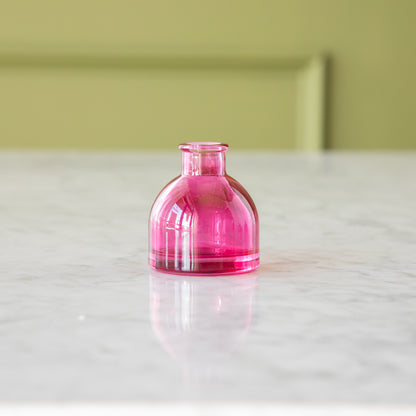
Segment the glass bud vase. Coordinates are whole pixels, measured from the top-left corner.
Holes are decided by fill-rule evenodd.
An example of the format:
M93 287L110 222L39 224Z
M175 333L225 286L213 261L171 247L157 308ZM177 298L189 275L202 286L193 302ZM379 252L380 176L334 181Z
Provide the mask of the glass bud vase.
M150 214L149 229L149 265L158 271L178 274L209 275L234 274L248 272L257 268L259 264L259 228L257 211L253 201L245 189L237 181L226 174L225 165L225 155L228 145L215 142L191 142L179 145L182 154L182 173L162 189L155 201Z

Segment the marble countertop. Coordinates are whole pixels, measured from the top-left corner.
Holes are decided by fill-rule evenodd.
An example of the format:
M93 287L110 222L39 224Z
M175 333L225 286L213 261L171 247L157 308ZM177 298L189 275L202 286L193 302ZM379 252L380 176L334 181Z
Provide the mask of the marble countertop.
M261 266L257 272L236 277L181 277L151 273L147 265L147 219L152 202L162 186L179 173L181 154L145 152L0 152L0 406L12 403L236 403L398 407L416 410L416 153L348 153L304 154L261 152L243 153L228 151L228 171L247 188L257 205L261 224Z

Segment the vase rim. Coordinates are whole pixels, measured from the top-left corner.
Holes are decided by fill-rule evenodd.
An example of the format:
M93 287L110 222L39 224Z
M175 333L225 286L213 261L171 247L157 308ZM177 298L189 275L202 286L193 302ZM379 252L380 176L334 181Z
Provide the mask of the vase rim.
M196 141L194 142L188 142L180 144L179 148L181 151L193 153L212 152L223 152L227 150L229 146L227 144L219 142L203 141Z

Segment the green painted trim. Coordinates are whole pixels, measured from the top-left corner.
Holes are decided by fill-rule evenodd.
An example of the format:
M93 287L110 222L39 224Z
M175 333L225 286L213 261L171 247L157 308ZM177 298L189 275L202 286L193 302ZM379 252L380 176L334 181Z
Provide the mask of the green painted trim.
M325 130L326 120L325 107L327 67L326 60L323 56L315 56L310 58L304 68L299 72L298 83L298 109L296 149L316 151L324 149L326 141L325 138Z
M100 53L86 50L68 51L37 50L31 47L32 51L0 49L0 68L31 70L35 69L104 70L134 71L148 69L160 71L177 70L203 70L210 71L214 70L247 71L285 71L294 72L297 76L297 121L296 148L300 150L314 151L323 149L325 142L325 131L326 61L324 57L311 55L288 57L282 57L270 55L248 54L230 54L164 53L153 54L145 52L137 52L117 53L104 51Z
M15 68L45 68L50 67L54 68L109 69L127 69L165 69L216 70L214 69L227 70L297 70L305 66L308 61L303 58L281 58L277 57L226 55L228 56L214 55L184 55L118 54L74 53L70 54L58 53L16 53L4 52L0 51L0 66Z

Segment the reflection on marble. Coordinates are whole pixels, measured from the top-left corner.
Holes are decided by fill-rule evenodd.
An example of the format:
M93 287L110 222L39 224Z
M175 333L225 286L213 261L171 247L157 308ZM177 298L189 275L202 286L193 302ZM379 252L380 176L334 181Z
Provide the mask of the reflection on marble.
M184 276L164 274L153 271L150 274L150 308L152 325L157 338L171 357L180 362L186 378L208 378L212 375L212 371L217 371L222 367L220 363L239 346L250 327L252 319L254 298L258 280L257 272L234 276L212 276L208 277L194 276Z

